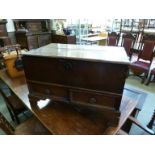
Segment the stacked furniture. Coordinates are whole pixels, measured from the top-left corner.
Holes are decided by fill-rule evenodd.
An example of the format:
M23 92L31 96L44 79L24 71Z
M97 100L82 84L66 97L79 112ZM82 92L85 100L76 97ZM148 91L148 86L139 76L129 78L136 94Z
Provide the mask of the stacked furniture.
M143 45L141 46L141 50L139 52L137 60L131 63L130 68L130 69L133 73L133 75L141 77L142 79L141 83L144 83L145 81L148 77L150 69L154 55L154 52L155 40L151 38L146 38L144 39L143 37Z
M49 20L45 19L27 19L23 20L14 20L14 23L16 31L15 34L17 43L21 45L21 48L25 48L29 50L33 49L38 48L45 45L50 43L51 41L50 23Z
M67 35L53 34L52 35L52 43L56 43L69 44L76 44L76 36Z
M6 25L7 21L5 19L1 19L3 20L0 20L0 46L2 47L6 45L10 45L11 44L11 40L8 36L7 29L6 30Z

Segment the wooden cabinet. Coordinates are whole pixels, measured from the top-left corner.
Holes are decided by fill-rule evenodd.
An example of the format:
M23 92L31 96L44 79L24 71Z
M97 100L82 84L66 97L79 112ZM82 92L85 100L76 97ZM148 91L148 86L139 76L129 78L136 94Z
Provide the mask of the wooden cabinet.
M120 108L124 86L125 81L128 71L128 67L129 61L126 54L124 48L120 47L99 47L74 45L54 44L50 44L40 49L29 52L23 55L23 60L25 73L29 90L29 95L31 104L36 104L37 100L49 98L53 101L57 102L61 102L80 108L87 110L99 113L101 112L107 122L112 126L118 125L120 114ZM111 57L112 54L115 57Z
M53 34L52 35L52 43L56 43L69 44L76 44L76 36L63 35Z
M51 43L51 33L48 32L36 33L31 34L33 33L20 32L16 32L15 35L16 35L16 39L17 43L21 44L21 47L24 48L29 49L27 50L35 49L48 44Z
M16 30L15 34L17 43L21 44L21 47L24 48L29 49L27 50L35 49L42 46L49 44L51 41L51 35L50 31L49 20L31 19L32 20L28 19L30 20L14 20L14 22Z
M41 33L43 34L38 35L38 43L39 47L46 45L50 43L51 43L51 33L43 33L45 34Z
M0 20L0 37L4 36L8 36L7 29L6 30L6 25L7 21L3 19L4 20Z
M11 44L11 40L8 36L7 29L6 30L6 25L7 21L4 19L2 20L0 20L0 46L2 46L2 47L6 45L10 45Z
M38 42L38 36L36 35L29 35L25 36L27 37L27 45L29 49L29 50L38 48L39 47Z

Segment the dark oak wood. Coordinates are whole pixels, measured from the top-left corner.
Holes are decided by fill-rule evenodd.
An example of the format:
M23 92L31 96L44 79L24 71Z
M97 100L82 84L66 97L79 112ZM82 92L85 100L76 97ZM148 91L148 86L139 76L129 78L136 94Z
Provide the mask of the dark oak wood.
M2 19L4 20L0 20L0 37L7 36L8 36L7 30L6 27L6 23L7 23L6 19Z
M68 45L53 44L48 45L34 51L29 52L22 57L24 66L25 73L29 90L29 94L30 100L33 104L32 96L37 96L35 98L35 102L37 97L38 97L38 100L46 97L50 98L54 101L60 101L77 106L81 108L87 109L98 110L102 111L107 119L108 123L114 126L118 124L120 112L119 110L123 92L125 80L127 75L129 62L126 55L125 50L121 47L112 47L114 48L106 47L107 48L101 47L96 49L92 49L88 46L91 49L83 49L84 46L74 45ZM98 54L106 54L111 50L113 50L111 54L117 52L118 56L115 60L104 56L98 59ZM48 49L48 53L44 54ZM121 60L123 56L125 60Z
M24 48L25 48L29 50L38 48L40 47L48 44L51 43L51 34L52 33L48 32L34 33L36 34L32 33L24 32L16 32L15 34L17 43L19 43L23 49Z
M76 44L76 36L63 35L53 34L51 35L52 41L52 43L56 43L69 44Z
M19 125L15 128L12 127L12 126L3 115L0 111L0 128L7 134L12 135L16 134L14 135L48 135L51 133L34 117L32 117L27 120Z
M45 19L27 19L23 20L21 19L17 19L19 20L14 20L14 22L16 30L15 34L17 43L19 43L23 49L24 48L25 48L29 50L38 48L39 47L46 45L50 43L51 43L51 35L49 23L49 20Z
M128 117L132 112L135 107L136 107L138 103L142 103L141 99L142 95L141 93L133 90L128 89L124 89L123 94L123 96L120 109L121 113L120 119L119 121L119 125L115 127L111 127L107 128L107 125L105 121L101 119L103 116L98 115L95 113L93 113L92 118L87 111L87 113L82 113L77 110L76 110L70 105L62 103L52 102L53 103L43 101L37 104L38 105L35 104L31 105L28 98L28 88L27 86L25 77L21 77L12 79L8 76L5 70L1 71L0 72L0 78L5 82L18 98L22 101L24 105L26 105L28 109L32 111L32 112L41 122L52 134L117 134L126 121Z
M45 32L50 31L50 24L49 26L50 22L49 19L14 19L14 21L13 19L16 31L22 31L27 30L29 32L34 33L41 32Z
M7 20L5 19L1 20L0 21L0 46L2 47L6 45L11 45L11 40L8 36L8 33L6 28Z

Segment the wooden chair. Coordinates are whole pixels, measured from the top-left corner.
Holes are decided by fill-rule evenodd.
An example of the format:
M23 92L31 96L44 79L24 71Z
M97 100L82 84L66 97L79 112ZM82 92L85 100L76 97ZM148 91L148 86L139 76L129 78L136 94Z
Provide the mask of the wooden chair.
M108 36L107 42L108 46L117 46L119 39L119 35L115 32L111 32L113 33L109 33Z
M14 135L48 135L51 133L34 117L32 117L26 121L22 123L15 128L11 125L3 115L0 111L0 128L7 134L12 135L16 134Z
M129 121L133 124L134 124L144 131L145 133L151 135L155 135L155 132L151 129L141 123L135 118L133 116L129 116L127 120L128 121ZM122 129L120 129L117 133L117 135L128 135L130 134Z
M129 58L129 60L131 60L132 54L132 50L131 50L133 46L135 41L135 37L130 33L126 33L128 34L123 34L122 39L121 47L122 45L124 47Z
M0 80L0 92L3 97L9 112L12 119L14 121L18 124L20 123L20 121L18 115L27 111L27 109L16 96L8 87L8 86L4 84L2 80Z
M146 85L149 85L150 82L155 82L155 69L154 67L151 71L147 82Z
M150 40L151 41L155 41L155 35L142 33L139 41L139 46L137 51L141 51L143 48L145 41Z
M155 109L151 119L150 120L147 126L149 129L152 129L154 125L155 119Z
M155 42L155 41L149 40L145 40L144 43L143 50L142 50L139 52L137 61L132 62L130 66L129 67L130 69L133 73L133 75L138 76L142 78L142 82L140 83L144 83L144 82L147 78L149 71L152 61L153 57L153 53ZM144 73L144 77L143 75Z

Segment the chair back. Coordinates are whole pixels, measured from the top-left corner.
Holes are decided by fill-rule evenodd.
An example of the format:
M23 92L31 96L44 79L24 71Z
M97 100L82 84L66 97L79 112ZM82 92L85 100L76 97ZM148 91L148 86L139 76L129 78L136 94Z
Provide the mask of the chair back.
M155 35L149 34L144 34L142 37L142 42L144 43L145 40L153 40L151 41L155 40Z
M0 127L6 134L13 135L14 133L14 129L11 125L3 115L0 111Z
M132 55L131 50L131 49L133 45L133 40L129 38L124 38L123 41L123 45L122 45L125 49L126 52L128 56L131 56Z
M138 57L138 61L140 59L147 60L152 62L153 57L153 53L155 44L155 41L149 40L145 40L144 43L143 50L139 53Z
M123 46L125 49L128 56L131 57L132 54L131 49L133 46L135 41L135 37L130 33L126 33L128 34L124 34L122 37L122 41L121 46Z
M139 50L142 50L144 45L145 41L155 41L155 35L149 34L143 34L140 40Z
M111 32L113 33L108 34L108 38L107 42L108 46L117 46L119 38L119 34L118 36L115 32Z

